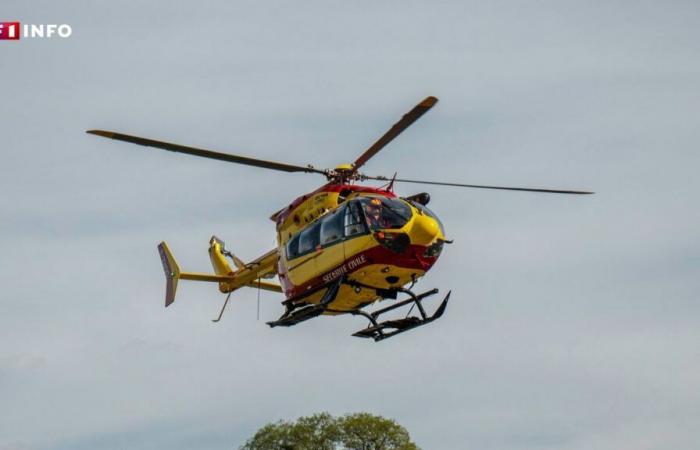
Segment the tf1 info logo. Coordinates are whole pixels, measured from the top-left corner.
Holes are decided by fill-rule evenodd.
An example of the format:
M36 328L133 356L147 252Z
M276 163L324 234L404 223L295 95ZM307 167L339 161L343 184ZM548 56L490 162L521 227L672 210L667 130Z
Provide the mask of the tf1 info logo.
M63 38L68 38L72 33L71 25L63 24L20 24L20 22L0 22L0 40L18 40L21 38L51 38L55 36Z

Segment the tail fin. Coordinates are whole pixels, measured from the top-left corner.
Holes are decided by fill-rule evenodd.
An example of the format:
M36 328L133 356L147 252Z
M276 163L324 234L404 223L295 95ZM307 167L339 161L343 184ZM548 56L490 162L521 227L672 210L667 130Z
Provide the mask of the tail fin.
M221 275L233 275L234 272L226 259L226 255L231 253L226 251L224 242L215 236L212 236L210 240L209 254L212 265L216 274ZM238 267L239 262L242 264L238 258L234 258L234 264Z
M282 292L281 286L275 283L261 282L259 278L264 278L271 274L276 273L276 267L278 256L277 249L271 250L247 265L224 249L224 242L213 236L210 241L209 255L216 274L182 271L170 250L164 241L157 246L166 278L166 290L165 303L166 307L174 302L178 281L183 280L214 282L218 283L220 292L229 293L241 287L246 286L277 292ZM234 271L228 263L225 256L231 256L238 270Z
M166 307L174 302L178 281L180 277L180 269L174 257L165 242L161 242L158 246L158 249L165 274L166 280L166 288L165 305Z
M209 242L210 243L209 252L210 260L216 274L218 275L230 277L243 270L246 269L246 264L234 254L226 249L224 241L216 236L212 236ZM221 293L230 292L233 288L230 283L224 282L218 283ZM226 258L227 256L231 258L237 270L235 272L229 264Z

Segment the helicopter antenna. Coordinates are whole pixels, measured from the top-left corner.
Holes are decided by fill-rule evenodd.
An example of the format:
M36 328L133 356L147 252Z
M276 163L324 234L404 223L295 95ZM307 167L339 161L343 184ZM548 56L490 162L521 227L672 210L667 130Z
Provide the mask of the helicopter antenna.
M223 315L224 311L226 307L230 297L233 291L230 291L227 296L220 312L217 318L216 319L212 319L212 322L216 323L220 321Z
M260 313L260 289L261 281L259 276L257 280L258 281L257 286L258 287L257 292L257 311L256 320L259 321Z
M387 190L391 192L393 192L393 188L395 180L396 180L397 172L395 172L388 186L387 185Z

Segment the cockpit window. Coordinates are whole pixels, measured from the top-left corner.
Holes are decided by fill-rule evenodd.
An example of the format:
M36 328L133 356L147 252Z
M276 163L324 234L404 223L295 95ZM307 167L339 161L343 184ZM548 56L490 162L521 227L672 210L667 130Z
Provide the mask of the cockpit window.
M363 197L359 200L362 205L368 224L372 230L383 229L394 229L403 227L410 219L412 215L412 210L406 203L400 200L384 197Z
M346 209L345 218L345 237L349 238L350 237L366 233L366 226L362 211L361 204L356 201L351 201Z
M300 233L299 244L298 250L299 254L304 254L316 249L320 242L319 243L320 232L319 234L321 223L319 222L314 223L316 224L310 225L306 228Z
M299 241L300 235L298 234L292 238L288 241L286 251L287 259L293 259L299 256Z
M286 258L291 260L320 249L335 245L347 239L368 233L367 225L362 210L361 203L349 200L348 204L344 205L322 217L290 238L286 246Z
M329 245L343 238L343 222L345 214L345 207L340 207L340 208L330 213L321 220L321 230L320 244L323 246Z

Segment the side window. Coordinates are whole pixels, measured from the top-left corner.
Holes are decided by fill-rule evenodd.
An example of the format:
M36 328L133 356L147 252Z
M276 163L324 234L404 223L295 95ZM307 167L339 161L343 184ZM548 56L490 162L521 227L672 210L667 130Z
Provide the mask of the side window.
M319 244L320 227L321 223L316 223L302 231L299 237L299 253L300 255L311 251L315 249Z
M291 260L299 256L298 243L299 245L299 236L298 234L288 241L287 246L287 259Z
M324 217L321 222L320 239L320 244L323 246L331 244L343 238L343 222L345 215L345 208L340 208L340 209Z
M366 233L366 224L358 202L354 201L347 206L345 217L345 236L350 237Z

